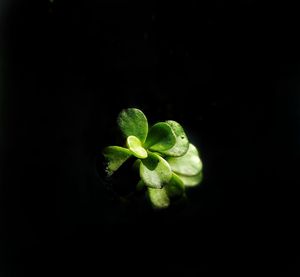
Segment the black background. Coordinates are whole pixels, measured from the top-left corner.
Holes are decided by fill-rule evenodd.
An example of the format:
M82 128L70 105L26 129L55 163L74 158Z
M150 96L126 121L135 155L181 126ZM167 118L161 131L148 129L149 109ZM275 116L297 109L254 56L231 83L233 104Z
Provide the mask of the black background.
M57 273L68 275L78 273L84 276L109 275L119 272L133 274L184 274L188 276L212 276L220 273L243 276L261 273L272 276L299 276L299 250L298 246L300 138L299 19L296 6L279 3L265 4L261 1L185 1L180 3L157 1L64 1L56 0L52 2L40 1L3 1L1 12L1 217L2 242L1 276L52 276ZM200 187L189 192L190 201L186 207L161 213L124 206L111 197L97 173L95 162L101 148L115 142L116 117L121 108L137 107L143 110L152 124L158 120L173 119L185 126L192 142L200 148L204 166L204 181Z

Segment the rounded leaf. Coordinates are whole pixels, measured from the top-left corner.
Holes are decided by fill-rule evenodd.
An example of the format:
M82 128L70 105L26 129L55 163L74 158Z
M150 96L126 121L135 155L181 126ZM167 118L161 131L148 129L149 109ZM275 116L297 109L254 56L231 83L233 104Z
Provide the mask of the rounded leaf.
M154 208L158 209L162 209L167 208L170 204L170 200L166 191L164 188L160 189L150 188L148 188L148 196L150 200L153 207Z
M130 109L125 109L121 111L119 115L117 120L119 127L123 134L126 138L129 136L134 136L138 138L141 142L145 142L146 136L147 138L148 128L148 124L146 116L144 114L141 110L134 108L128 108Z
M182 180L175 174L173 173L172 177L168 184L164 187L169 197L172 198L179 197L183 195L184 191L184 184Z
M107 166L106 170L109 176L113 174L113 172L117 170L132 154L128 149L122 147L116 146L107 146L109 147L104 148L103 152L102 152L107 162Z
M203 178L203 172L201 171L200 173L194 176L186 176L178 174L178 177L183 181L184 185L184 186L189 187L194 187L198 185L202 182Z
M193 145L189 143L189 148L186 154L180 157L173 157L167 158L167 160L172 170L176 173L187 176L193 176L199 174L201 171L203 166L201 161L199 155L197 148Z
M147 158L148 155L146 150L142 147L142 143L141 142L137 137L133 136L129 136L127 139L127 145L129 149L135 157L140 158L142 159Z
M180 124L175 121L170 120L166 121L166 122L172 129L175 135L176 140L175 145L171 148L162 152L167 156L171 156L178 157L183 156L188 150L189 146L189 142L184 130Z
M170 167L168 163L161 157L156 154L148 152L148 157L145 159L141 160L140 169L140 175L143 181L148 187L157 188L161 188L170 181L170 180L172 176L172 172Z
M151 150L160 152L172 148L176 142L176 138L174 133L172 129L167 123L163 122L159 122L151 127L148 134L145 144L145 147L150 149Z

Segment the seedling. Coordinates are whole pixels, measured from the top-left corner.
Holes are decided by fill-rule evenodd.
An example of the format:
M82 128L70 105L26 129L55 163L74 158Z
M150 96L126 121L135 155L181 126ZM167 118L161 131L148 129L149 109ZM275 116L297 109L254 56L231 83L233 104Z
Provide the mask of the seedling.
M138 169L140 180L135 188L138 190L145 189L147 195L153 207L159 209L167 208L174 199L178 199L184 196L186 188L197 186L202 180L202 163L197 149L194 145L190 143L181 125L175 121L170 120L163 122L158 122L149 128L147 118L141 110L134 108L130 108L121 111L117 120L119 128L124 137L125 141L124 146L108 146L103 150L103 154L106 160L106 171L108 176L112 176L120 167L126 161L131 157L136 157L133 167Z

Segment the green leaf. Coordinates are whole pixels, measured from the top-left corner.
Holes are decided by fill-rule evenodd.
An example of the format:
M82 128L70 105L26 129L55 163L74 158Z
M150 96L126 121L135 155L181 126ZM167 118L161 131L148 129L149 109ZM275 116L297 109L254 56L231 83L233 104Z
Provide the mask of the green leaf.
M167 160L172 170L176 173L187 176L193 176L199 174L203 167L202 162L200 159L199 154L197 149L194 145L190 144L189 143L189 148L186 154L180 157L173 157L167 158Z
M108 146L103 150L103 154L107 162L107 167L106 169L107 173L109 176L113 174L113 172L117 170L132 154L128 149L122 147L116 146Z
M150 200L153 207L154 208L158 209L162 209L167 208L170 204L170 200L165 189L163 187L162 189L148 188L148 196Z
M161 188L171 180L172 174L171 169L168 163L161 157L156 154L149 152L148 151L148 156L146 159L140 160L142 161L140 165L140 175L145 184L149 187L156 188Z
M148 128L148 124L147 119L143 112L141 110L134 108L128 108L130 109L125 109L121 111L119 115L117 120L119 127L123 134L126 139L129 136L134 136L138 138L142 143L145 142L146 136L147 138Z
M135 156L142 159L147 158L148 155L146 150L142 147L142 143L141 142L137 137L133 136L129 136L127 139L127 145L129 149L133 154Z
M140 180L137 185L136 188L137 191L142 191L145 186L145 182L144 184L143 180Z
M203 173L201 170L201 172L194 176L186 176L178 174L178 176L183 182L184 186L189 187L194 187L198 185L202 182L203 178Z
M170 121L166 121L166 122L172 129L174 133L176 138L176 142L174 146L171 148L167 150L163 151L163 153L169 156L179 157L184 155L188 150L189 146L189 142L184 130L180 124L175 121L169 120Z
M140 159L136 159L133 164L133 170L137 172L139 172L141 160Z
M151 127L148 134L145 144L145 147L150 149L151 150L161 152L159 151L164 151L173 147L176 142L176 138L174 133L172 129L168 124L163 122L159 122Z
M172 177L168 184L164 187L166 190L167 194L170 198L181 197L184 192L184 186L183 182L177 175L173 173Z

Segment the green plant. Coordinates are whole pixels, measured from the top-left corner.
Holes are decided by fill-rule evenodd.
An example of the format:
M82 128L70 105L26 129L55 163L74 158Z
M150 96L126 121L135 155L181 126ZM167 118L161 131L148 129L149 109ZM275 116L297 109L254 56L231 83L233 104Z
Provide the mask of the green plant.
M185 194L185 188L198 185L202 180L202 163L197 149L194 145L190 143L181 125L174 121L170 120L156 123L149 130L147 118L141 110L134 108L131 108L120 111L117 122L126 142L126 147L114 146L108 146L103 150L103 154L107 162L106 171L109 177L127 160L133 156L137 158L132 167L139 170L140 180L137 185L136 189L139 190L146 187L146 193L154 208L162 209L168 207L172 200L182 198Z

